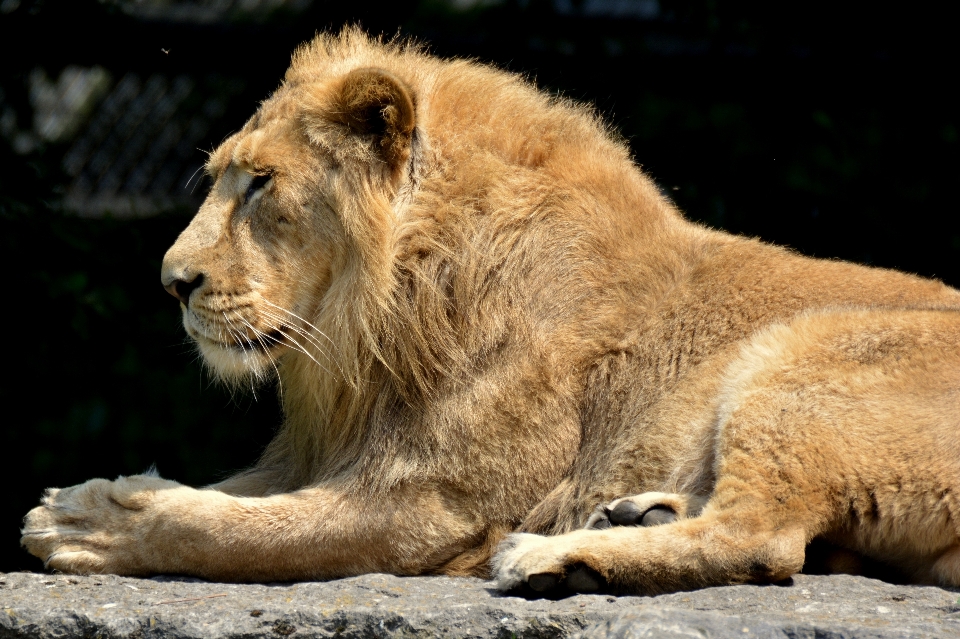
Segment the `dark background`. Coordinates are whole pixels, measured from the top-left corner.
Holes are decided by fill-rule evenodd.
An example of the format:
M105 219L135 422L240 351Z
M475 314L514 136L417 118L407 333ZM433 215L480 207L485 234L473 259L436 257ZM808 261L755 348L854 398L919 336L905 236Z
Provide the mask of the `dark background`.
M791 246L807 254L906 270L960 285L960 219L955 191L958 175L957 20L935 5L819 2L793 3L659 0L632 14L615 1L590 5L588 0L482 2L469 7L439 0L316 2L302 13L204 23L137 18L113 4L92 0L0 1L0 105L12 107L18 128L29 129L32 116L26 77L38 67L54 78L66 65L103 66L116 78L127 72L200 75L239 80L241 88L200 146L208 150L237 128L280 81L292 49L318 31L358 22L372 32L415 35L442 56L468 56L525 74L544 88L595 105L629 140L637 160L690 217L712 226ZM46 487L139 472L155 462L163 475L194 485L210 482L253 462L280 420L272 389L232 396L206 376L181 330L179 306L159 287L160 258L192 214L185 206L147 219L82 219L63 209L65 144L42 144L24 155L0 137L0 272L5 277L0 356L3 362L0 479L6 497L0 519L0 571L42 568L18 546L20 520Z

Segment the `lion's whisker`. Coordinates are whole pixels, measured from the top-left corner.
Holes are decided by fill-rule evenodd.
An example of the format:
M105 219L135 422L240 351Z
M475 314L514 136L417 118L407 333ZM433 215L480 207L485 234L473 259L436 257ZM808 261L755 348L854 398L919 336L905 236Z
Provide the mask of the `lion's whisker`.
M261 309L260 313L270 319L277 321L283 326L295 332L313 344L324 357L338 369L343 379L348 379L349 377L342 367L338 357L334 357L329 351L327 347L323 344L309 331L302 327L287 323L282 316L279 316L266 310ZM334 346L338 355L342 355L342 352L334 341L322 331L313 324L288 310L264 300L269 305L282 311L303 322L310 327Z
M199 173L205 168L201 165L194 172L187 181L184 187L184 189L190 188L190 184L197 175ZM200 181L199 179L196 184L192 187L190 191L191 195L202 180L202 177Z
M302 337L315 347L328 361L334 364L344 378L348 377L337 359L331 356L326 347L310 333L302 328L284 322L283 318L269 312L261 310L261 314L269 319L280 322L280 326L293 331ZM281 328L277 327L273 329L291 339L293 338L285 334Z
M222 313L222 314L226 323L227 330L244 353L246 356L247 352L243 344L243 340L236 331L235 332L230 321L225 312ZM255 401L259 401L257 397L253 381L257 376L255 371L250 380L251 392Z
M336 361L329 352L327 347L308 331L301 327L287 323L279 316L268 311L260 311L264 316L279 323L278 326L295 332L313 344L321 354L330 361L336 363Z
M259 330L252 325L247 320L242 317L238 318L249 328L253 331L256 338L263 348L264 352L275 372L277 378L281 400L283 396L283 390L282 381L275 360L269 353L269 348L264 341L264 338L269 339L279 344L280 342Z
M313 354L289 332L293 331L315 347L329 360L336 364L342 375L346 377L338 363L330 357L325 348L315 337L298 327L284 323L282 318L266 311L261 311L262 315L281 324L277 326L269 325L268 330L279 334L288 341L291 348L307 356L325 372L330 375L335 377L334 373L320 362ZM237 329L227 313L223 310L222 314L225 324L225 328L231 336L230 340L224 340L218 327L218 340L234 342L247 354L246 344L251 344L251 340L243 336L243 332ZM235 319L243 323L254 333L254 338L262 345L265 355L269 358L280 382L279 372L274 360L269 354L265 339L278 343L284 343L269 334L254 327L245 319L239 315L235 315ZM256 371L251 371L254 377L262 379L261 375Z
M274 304L265 298L261 298L263 302L270 306L288 314L301 322L316 332L328 341L329 341L332 346L339 351L339 348L335 341L325 334L325 333L312 323L287 309ZM337 353L341 356L342 356L342 353Z
M260 313L267 318L281 323L278 325L294 331L314 344L321 353L329 359L331 358L325 346L311 334L302 328L291 324L286 323L282 317L261 309Z
M328 374L335 377L335 374L322 364L298 342L290 335L279 328L275 328L274 330L279 333L292 342L297 346L297 350L307 356L323 370Z

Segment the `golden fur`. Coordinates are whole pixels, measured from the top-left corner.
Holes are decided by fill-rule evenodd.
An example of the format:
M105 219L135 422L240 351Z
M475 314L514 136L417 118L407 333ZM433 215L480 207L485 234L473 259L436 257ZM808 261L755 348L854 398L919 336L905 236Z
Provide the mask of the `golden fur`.
M515 76L471 62L437 60L411 44L379 42L349 28L338 35L322 35L296 52L283 83L246 125L211 154L207 169L215 182L206 201L164 259L163 284L184 303L184 326L218 376L237 383L278 378L286 419L257 466L215 486L199 490L148 475L96 481L49 493L25 520L23 544L50 567L67 572L176 573L239 581L333 578L367 572L488 574L491 555L511 530L494 565L500 587L647 592L782 578L802 569L807 544L816 539L895 566L913 579L960 586L960 293L936 281L839 262L820 261L688 223L633 163L626 148L586 108L546 96ZM677 521L656 527L629 526L574 531L606 521L621 502L639 512L655 507Z

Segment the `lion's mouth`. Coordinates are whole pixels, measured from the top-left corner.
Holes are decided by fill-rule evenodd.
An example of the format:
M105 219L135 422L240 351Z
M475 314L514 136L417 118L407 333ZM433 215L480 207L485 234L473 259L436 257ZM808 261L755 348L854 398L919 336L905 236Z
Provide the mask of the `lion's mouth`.
M244 335L235 335L233 343L226 345L227 347L244 352L249 351L257 351L266 352L284 344L284 336L281 330L275 330L268 333L261 333L256 336L252 337Z
M223 339L217 339L196 330L191 331L188 326L188 332L193 338L202 342L208 342L220 348L241 353L259 352L266 353L286 344L284 329L280 328L269 332L259 332L254 336L250 336L233 331L229 332L230 342Z

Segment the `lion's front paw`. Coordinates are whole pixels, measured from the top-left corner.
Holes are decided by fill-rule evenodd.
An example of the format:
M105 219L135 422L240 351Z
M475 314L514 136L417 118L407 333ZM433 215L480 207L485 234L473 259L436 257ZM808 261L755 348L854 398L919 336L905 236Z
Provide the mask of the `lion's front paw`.
M177 483L150 476L119 477L116 481L96 479L66 489L48 489L39 506L30 511L24 519L21 543L29 552L43 560L46 567L64 572L86 574L95 573L139 574L150 571L150 567L144 565L141 554L144 536L148 533L152 507L158 490L179 487Z
M601 573L590 566L585 561L574 558L574 550L581 546L580 532L576 532L557 537L547 537L522 533L510 535L502 544L494 561L495 580L499 589L529 595L551 597L564 596L580 592L596 592L606 588L606 580Z

